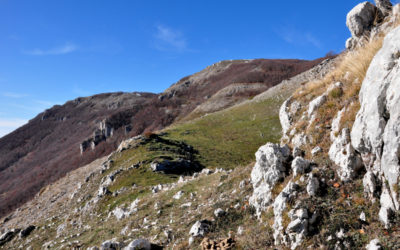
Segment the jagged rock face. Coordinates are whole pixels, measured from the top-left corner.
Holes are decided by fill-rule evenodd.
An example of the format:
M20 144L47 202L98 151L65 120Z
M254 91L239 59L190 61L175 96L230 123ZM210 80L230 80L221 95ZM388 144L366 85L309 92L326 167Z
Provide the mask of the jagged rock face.
M377 7L384 16L386 16L391 12L392 8L392 2L391 4L390 0L375 0L376 5Z
M361 37L364 33L364 32L369 30L371 27L375 18L376 12L376 7L372 4L369 2L363 2L354 7L347 15L346 24L350 31L353 37L353 38L357 38Z
M396 210L399 208L396 187L399 182L400 170L400 83L400 67L399 63L400 51L400 28L396 28L386 36L382 48L377 54L371 63L363 83L359 94L361 107L356 117L351 133L352 146L361 154L365 165L368 171L372 171L382 179L382 183L389 183L390 197L393 199Z
M280 145L269 143L259 148L256 154L256 163L252 171L251 176L251 182L253 186L254 190L253 194L250 198L250 204L255 207L258 215L265 210L267 206L271 205L272 199L272 195L271 191L278 181L285 177L286 172L288 167L288 161L291 155L290 150L287 145L281 147Z
M346 48L351 49L355 48L360 42L365 35L369 36L368 32L372 29L374 22L378 13L378 8L369 2L363 2L354 7L347 15L346 24L350 31L353 36L346 41Z

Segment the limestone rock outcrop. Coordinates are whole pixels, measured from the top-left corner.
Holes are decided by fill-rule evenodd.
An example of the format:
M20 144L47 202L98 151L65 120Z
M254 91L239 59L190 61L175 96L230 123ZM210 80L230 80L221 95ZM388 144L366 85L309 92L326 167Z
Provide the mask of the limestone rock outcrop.
M357 171L361 169L363 166L362 162L358 154L354 149L351 144L350 137L350 130L347 128L343 128L339 135L337 137L330 135L334 139L332 144L329 150L329 157L338 167L337 173L342 181L349 181L353 179L356 175Z
M390 14L392 10L392 4L390 0L375 0L376 5L379 10L383 16L386 16Z
M382 48L373 59L368 70L360 91L359 96L361 107L356 117L351 133L351 139L353 147L361 154L365 167L379 178L385 186L382 190L388 189L388 192L383 192L383 195L393 201L393 206L388 205L382 206L380 214L381 219L387 225L388 209L399 209L398 191L396 187L399 185L400 169L400 91L400 67L399 63L400 53L400 28L397 28L386 35ZM389 199L384 198L385 201Z
M370 30L375 18L376 13L377 9L374 5L369 2L363 2L354 7L347 15L346 22L346 24L349 29L351 33L353 38L359 38L366 32Z
M286 145L282 147L279 145L271 143L268 143L260 148L256 153L256 163L252 171L251 176L251 181L254 190L253 194L250 198L250 204L255 207L258 215L260 215L262 211L264 211L267 206L271 205L272 199L272 192L271 192L273 188L279 180L283 179L288 168L288 161L291 156L290 148Z

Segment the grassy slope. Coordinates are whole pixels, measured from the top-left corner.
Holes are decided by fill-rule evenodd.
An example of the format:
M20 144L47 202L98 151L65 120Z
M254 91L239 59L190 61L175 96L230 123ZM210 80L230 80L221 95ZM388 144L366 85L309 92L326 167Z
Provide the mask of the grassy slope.
M254 161L254 154L260 146L268 142L278 142L281 136L281 130L278 113L279 108L284 98L279 98L270 98L260 101L253 101L222 111L198 118L193 121L176 125L165 130L160 137L166 141L171 141L177 143L183 142L193 147L197 152L194 156L194 160L200 163L205 168L216 168L233 169L240 166L245 166ZM135 183L138 187L132 191L115 197L106 197L102 206L107 212L128 201L132 201L138 197L142 197L150 193L149 187L159 184L171 183L177 181L178 175L168 175L152 172L149 166L152 161L163 157L178 158L183 157L178 148L155 140L148 140L147 142L114 155L112 167L106 174L122 167L127 167L138 162L145 162L140 168L130 170L118 176L114 184L109 187L110 191L114 192L124 187L129 188Z
M281 136L281 130L278 113L279 108L283 101L283 98L271 98L257 102L250 102L219 112L207 115L187 123L176 125L166 130L166 137L181 140L194 147L199 153L198 160L204 166L211 168L218 168L231 169L240 166L246 165L254 160L254 154L260 146L268 142L278 142Z
M184 142L196 149L195 160L205 167L210 168L219 168L232 169L240 166L238 170L244 168L254 161L254 154L259 147L269 141L278 142L281 135L281 130L278 113L280 106L286 96L278 98L271 98L260 101L253 101L222 111L198 118L190 122L178 124L165 130L161 137L167 141ZM117 178L114 185L110 187L111 192L123 187L131 187L134 182L139 187L115 197L109 196L101 201L100 212L104 217L114 208L123 204L128 204L138 197L154 202L149 187L158 184L170 183L176 180L177 176L154 173L149 170L149 162L160 157L167 156L178 159L179 155L174 148L168 147L164 144L150 140L149 142L113 155L114 163L112 168L109 172L121 167L126 167L139 161L147 161L138 169L130 170ZM163 219L156 215L152 205L146 205L149 209L142 210L129 222L139 226L141 220L145 217L161 220L165 220L160 225L170 224L172 228L176 227L177 234L184 238L194 221L201 218L205 211L200 212L196 216L187 218L184 228L181 224L169 223L169 217L178 218L186 214L171 197L178 190L184 190L186 194L193 192L200 193L207 192L211 194L204 194L202 203L214 196L213 201L221 194L220 188L229 193L237 184L229 183L230 187L222 186L214 190L221 180L217 179L214 188L210 189L212 180L208 178L202 178L194 183L189 183L178 189L161 194L156 199L163 204L163 213L170 215ZM111 224L96 234L101 238L93 238L92 233L86 234L82 239L93 244L99 243L105 239L115 237L114 233L118 232L124 226ZM145 230L141 236L147 237L152 234L161 234ZM210 207L207 214L211 215L214 208ZM238 181L244 178L243 174L238 174L242 177ZM158 148L158 150L149 150L152 148ZM223 234L218 236L227 236Z

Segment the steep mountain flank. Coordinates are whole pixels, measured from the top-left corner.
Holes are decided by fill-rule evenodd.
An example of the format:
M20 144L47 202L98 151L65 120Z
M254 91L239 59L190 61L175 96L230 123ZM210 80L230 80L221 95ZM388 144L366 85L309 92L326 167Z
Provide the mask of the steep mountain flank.
M78 98L63 105L58 105L40 114L23 127L0 139L0 215L4 215L29 199L43 187L71 171L113 151L122 140L145 132L159 130L184 117L192 111L199 105L205 102L220 90L234 83L247 84L258 87L246 92L234 92L229 97L236 95L235 100L222 101L226 103L206 112L216 111L253 96L285 79L292 77L314 66L324 59L320 59L313 61L289 60L259 60L240 60L224 61L213 65L196 74L184 78L163 93L158 95L149 93L116 93L104 94L83 98Z

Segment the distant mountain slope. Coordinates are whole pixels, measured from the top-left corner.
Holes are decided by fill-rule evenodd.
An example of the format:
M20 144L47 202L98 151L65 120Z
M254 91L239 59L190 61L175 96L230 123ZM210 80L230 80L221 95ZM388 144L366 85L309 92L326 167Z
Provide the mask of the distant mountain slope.
M239 60L223 61L208 67L202 71L182 79L159 95L148 93L114 93L102 94L84 98L78 98L61 106L57 105L40 114L23 127L0 139L0 216L3 216L28 200L44 186L60 178L70 171L86 164L113 151L122 140L147 131L159 130L179 119L183 118L222 89L237 83L242 85L251 84L258 87L246 92L234 91L229 95L223 95L219 98L230 98L226 105L210 110L216 111L258 94L282 81L309 69L321 62L324 58L312 61L294 60Z

